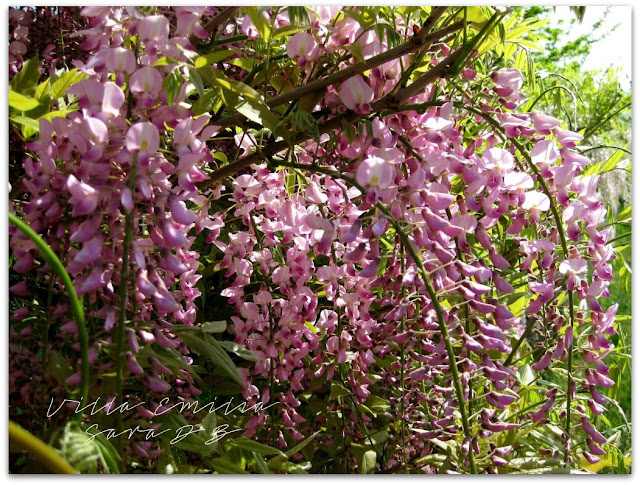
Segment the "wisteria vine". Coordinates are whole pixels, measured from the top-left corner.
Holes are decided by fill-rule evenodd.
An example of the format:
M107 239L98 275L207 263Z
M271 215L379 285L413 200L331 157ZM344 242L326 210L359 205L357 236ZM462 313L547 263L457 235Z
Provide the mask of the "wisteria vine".
M604 226L606 211L596 192L598 176L581 174L590 161L575 148L583 136L563 128L561 121L539 112L521 112L523 74L506 66L488 72L481 51L507 12L496 11L477 29L459 8L431 7L372 29L357 8L318 7L296 20L287 8L192 7L84 7L80 14L87 27L69 37L81 40L86 55L62 59L83 74L64 93L78 107L63 116L40 119L11 208L60 256L84 307L89 334L90 398L138 406L106 418L118 430L145 422L159 430L158 412L169 401L196 402L216 395L222 378L203 363L203 347L232 351L236 391L251 405L277 403L232 423L247 437L285 451L314 437L295 462L321 455L319 471L361 471L372 455L376 471L492 473L515 469L515 459L542 456L551 467L579 468L581 457L597 462L608 440L591 422L609 402L599 390L614 385L604 360L612 348L617 304L604 308L612 273L612 229ZM82 379L78 329L61 281L23 231L10 229L12 291L10 393L24 423L41 414L49 399L76 395ZM170 451L165 440L118 438L118 450L127 461L147 464ZM19 72L29 42L25 10L12 9L11 75ZM553 425L563 452L522 442L525 432ZM226 324L213 341L202 339L206 316L226 313L209 302L229 310ZM198 465L206 466L208 453L193 449Z

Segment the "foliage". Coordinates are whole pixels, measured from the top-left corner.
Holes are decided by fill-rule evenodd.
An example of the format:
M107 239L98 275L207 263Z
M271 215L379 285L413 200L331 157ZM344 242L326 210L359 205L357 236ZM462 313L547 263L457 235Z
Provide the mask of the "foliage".
M535 75L542 22L515 11L484 7L85 7L80 11L87 28L75 33L88 55L43 78L40 56L22 60L9 85L11 130L27 142L22 176L10 197L12 214L10 276L11 283L10 376L11 418L49 441L79 473L572 473L630 466L620 429L611 429L608 415L623 399L615 382L629 361L609 289L620 250L611 221L626 225L631 209L612 214L596 192L599 174L620 166L624 150L594 164L579 150L580 142L623 120L608 116L617 105L581 118L585 132L541 112L547 91L569 92L567 85L522 86ZM24 42L20 13L13 8L11 35ZM88 352L82 338L85 324L89 334Z

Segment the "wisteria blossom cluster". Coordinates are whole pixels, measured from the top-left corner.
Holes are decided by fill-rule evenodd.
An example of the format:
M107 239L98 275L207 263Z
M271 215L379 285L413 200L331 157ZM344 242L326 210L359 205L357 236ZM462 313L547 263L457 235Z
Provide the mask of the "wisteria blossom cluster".
M465 53L447 31L421 51L417 47L376 63L402 39L423 36L418 19L398 18L384 30L373 29L341 7L312 8L303 27L296 27L288 9L84 7L87 29L76 33L89 57L71 62L86 77L67 89L78 109L62 118L40 119L38 139L30 143L21 190L25 202L11 206L63 259L85 306L90 336L91 396L143 404L122 416L129 423L156 422L154 411L165 397L188 402L216 395L197 348L187 342L185 327L202 327L206 317L225 312L206 306L214 296L230 310L227 331L218 337L252 352L248 362L234 356L243 384L237 390L250 405L277 403L234 423L250 438L284 451L317 434L294 458L303 461L309 453L324 457L328 470L352 471L362 467L362 455L373 451L376 471L497 472L519 456L547 457L569 468L599 460L607 439L591 422L608 403L600 391L613 385L604 359L610 351L617 307L606 304L612 272L611 228L603 227L606 211L596 192L598 177L581 174L590 161L576 150L582 135L564 129L561 121L539 112L521 113L523 74L507 66L484 74L474 52ZM43 385L48 400L80 386L78 330L60 286L27 236L11 229L12 271L20 276L10 289L22 304L12 312L10 390L13 404L37 414ZM41 351L50 359L73 355L63 364L73 370L63 383L28 376ZM277 110L281 95L363 63L373 66L299 97ZM559 449L523 446L521 433L557 423ZM131 460L148 460L167 452L160 442L135 436L126 452ZM424 13L432 33L460 19L435 9ZM296 111L317 130L306 131L286 117L312 95L311 109ZM264 30L280 34L278 60L269 52L264 60ZM253 55L256 63L273 63L280 74L273 79L246 63ZM287 129L288 144L262 111L266 105ZM420 84L429 71L453 66L462 57L459 74L447 71ZM539 400L522 412L517 403L533 390ZM36 307L28 301L33 292L52 295ZM46 340L35 322L47 319ZM426 68L410 73L422 61Z

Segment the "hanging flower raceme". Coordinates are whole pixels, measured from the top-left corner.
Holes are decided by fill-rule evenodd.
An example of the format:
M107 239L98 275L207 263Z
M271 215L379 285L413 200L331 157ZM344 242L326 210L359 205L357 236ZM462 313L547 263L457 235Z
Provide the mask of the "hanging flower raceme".
M133 51L122 47L117 37L101 36L100 46L89 60L87 67L104 61L103 68L116 75L117 83L103 82L103 71L84 70L90 77L73 85L68 91L77 97L80 110L67 119L55 118L52 123L44 121L39 140L31 144L35 154L44 160L55 158L65 170L58 170L35 161L24 182L30 196L43 201L31 217L42 218L47 211L48 244L68 254L67 270L73 278L76 289L92 305L87 317L103 322L103 330L92 333L90 345L119 348L117 323L124 311L129 344L126 353L126 370L152 393L166 394L172 392L190 399L199 393L190 376L181 370L162 366L148 345L152 342L161 348L186 350L186 346L170 331L172 322L193 325L196 314L198 253L189 249L195 238L188 236L190 230L200 231L210 226L206 200L198 202L205 216L186 207L183 184L171 176L176 171L159 151L168 134L151 109L160 102L163 69L140 65L140 60L163 46L169 36L169 21L164 15L143 18L138 23L139 44L136 58ZM197 168L212 157L202 142L186 144L183 158L192 153L195 158L183 171L193 183L205 179ZM94 12L87 8L86 15L116 15L109 21L120 23L134 22L125 9ZM58 311L51 316L62 323L72 341L77 329L66 311ZM112 366L101 352L92 359L95 375ZM28 252L18 252L25 270L32 266L36 252L28 245ZM137 357L140 350L138 338L145 342L150 360ZM11 241L15 251L26 243L17 232ZM72 388L80 384L79 373L65 382ZM124 307L117 293L124 284L126 297ZM126 85L134 98L126 105ZM41 199L46 193L51 200ZM65 236L67 226L71 237Z

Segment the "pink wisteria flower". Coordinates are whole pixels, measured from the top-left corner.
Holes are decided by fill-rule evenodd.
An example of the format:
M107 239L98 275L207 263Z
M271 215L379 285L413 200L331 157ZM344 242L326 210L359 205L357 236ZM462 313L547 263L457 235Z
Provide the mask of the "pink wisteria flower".
M534 188L534 183L532 178L529 174L522 172L513 171L506 174L504 177L503 181L505 189L512 191L517 191Z
M550 201L547 195L541 192L535 191L529 191L525 193L525 198L523 203L522 208L526 210L531 210L548 211L550 207Z
M485 167L490 170L495 170L501 172L506 172L514 168L514 159L512 154L506 150L494 147L486 151L483 155L482 159L485 164Z
M346 107L359 113L365 114L371 111L370 104L374 97L374 92L364 79L359 74L348 79L341 84L339 91L339 97Z
M519 91L523 83L523 77L519 70L510 68L503 68L497 71L496 71L491 74L491 80L503 90L503 96L508 96L513 93Z
M152 96L156 96L161 89L162 83L162 77L156 68L149 67L142 67L132 74L129 83L131 91L137 93L146 93Z
M579 282L578 276L586 272L587 270L587 263L584 259L578 258L566 260L559 264L558 270L562 275L567 275L567 287L569 290L573 290Z
M576 144L583 140L583 136L581 134L568 130L562 130L556 127L553 131L556 137L563 148L572 148L576 146Z
M157 42L166 41L169 35L169 20L163 15L154 15L150 16L146 16L139 22L137 30L143 42L153 41Z
M80 181L72 174L68 178L66 186L72 196L69 201L73 208L74 215L79 216L91 214L96 210L100 196L99 192L88 184Z
M129 74L133 73L136 67L136 61L134 53L130 50L123 47L115 47L108 50L106 56L106 67L111 71L118 73L124 73Z
M536 130L540 133L548 136L551 132L551 130L561 125L561 121L548 115L536 111L532 111L530 115L531 120L533 123Z
M356 181L365 188L374 189L386 189L392 185L395 175L395 170L392 164L388 161L380 157L372 156L364 159L359 165L356 172Z
M287 53L290 58L296 61L299 67L303 68L307 67L320 55L320 51L314 37L305 32L299 32L292 36L287 45Z
M514 405L521 394L516 372L525 362L536 373L559 368L576 339L576 359L569 396L575 430L582 416L600 415L608 401L596 388L613 385L604 357L613 349L616 306L604 312L598 299L608 297L614 251L607 243L614 230L602 226L607 213L596 191L597 177L580 176L590 160L570 149L580 136L560 129L560 121L542 114L513 112L523 76L513 68L494 72L495 94L485 91L482 78L463 86L476 106L498 121L488 125L451 101L448 81L438 80L413 97L416 103L439 104L415 111L376 112L349 137L344 130L328 131L316 139L297 136L290 153L299 163L295 170L271 165L287 152L275 150L273 159L259 157L264 150L282 145L251 122L215 138L217 113L199 115L196 73L190 69L199 40L211 37L202 26L222 12L220 7L169 8L91 7L82 10L92 27L82 33L93 50L86 61L76 63L88 78L70 86L79 108L66 116L40 120L40 130L23 164L25 175L15 210L61 254L91 320L90 362L96 377L112 371L118 323L124 316L122 363L127 394L158 399L165 394L191 403L197 397L201 358L186 336L217 310L200 299L201 277L209 299L226 298L227 333L220 336L231 349L247 348L232 359L240 363L241 394L251 404L277 402L276 417L257 411L245 426L246 434L288 450L320 426L327 430L312 445L332 447L346 439L357 446L380 424L369 413L353 414L373 395L383 397L390 422L407 422L406 449L392 435L386 442L389 469L436 451L430 441L456 439L463 453L482 453L477 463L488 471L507 464L514 447L495 445L505 440L495 433L563 418L554 387L531 413L508 417L500 411ZM402 38L418 26L397 17L381 35L328 7L317 7L311 16L310 31L296 33L286 44L286 54L300 67L331 67L332 59L342 59L338 71L358 62L344 46L357 41L365 59L389 50L394 27ZM39 333L32 322L42 309L30 305L48 284L61 291L30 240L13 230L11 278L27 275L28 280L12 283L12 356ZM328 88L319 102L321 123L371 111L374 99L390 95L416 54L411 52ZM237 65L263 42L254 16L241 12L211 35L236 52L215 65L237 84L247 75ZM78 324L71 318L67 299L57 297L47 310L60 333L51 348L77 348ZM24 375L25 364L11 371L12 396L31 398L38 375ZM260 20L292 33L288 10L259 10ZM459 411L466 398L474 398L473 437L464 437ZM427 54L428 68L441 62L455 47L439 41ZM544 330L545 342L532 343L522 336L529 319ZM585 424L587 451L600 457L599 433ZM569 325L565 289L574 290L576 335ZM178 86L171 105L161 85L173 71ZM154 457L150 443L133 442L130 449L143 458ZM327 400L322 413L310 412L309 392ZM281 73L300 86L310 80L296 68ZM77 357L65 354L74 370L66 385L78 387ZM345 388L354 402L344 404L331 397ZM533 146L531 157L541 176L529 174L526 153ZM448 351L441 324L450 329L454 355ZM466 471L464 459L451 461L451 471ZM262 91L269 79L258 75L251 84ZM462 396L457 395L452 368L458 367ZM566 228L569 248L565 255L558 238ZM472 60L462 72L469 80L476 76ZM242 31L257 42L228 40ZM517 302L516 291L531 294L525 306ZM564 225L543 212L561 210ZM136 418L153 419L153 413L144 408ZM56 394L68 391L49 378ZM583 389L586 405L572 398ZM343 452L340 467L353 457ZM24 360L42 360L25 352Z
M113 83L109 82L104 84L103 96L98 117L102 118L103 120L116 118L120 115L120 111L125 101L125 97L121 88Z
M150 154L154 153L158 151L160 141L159 134L157 127L150 122L140 122L135 124L127 131L126 138L126 146L129 151L134 152L138 151L143 153Z

